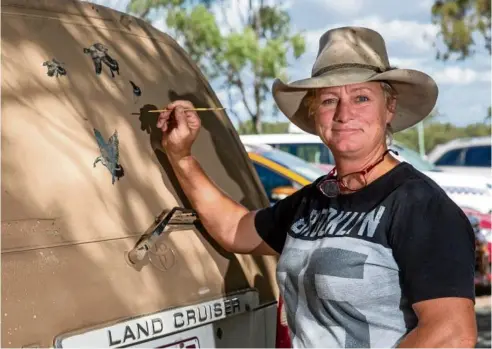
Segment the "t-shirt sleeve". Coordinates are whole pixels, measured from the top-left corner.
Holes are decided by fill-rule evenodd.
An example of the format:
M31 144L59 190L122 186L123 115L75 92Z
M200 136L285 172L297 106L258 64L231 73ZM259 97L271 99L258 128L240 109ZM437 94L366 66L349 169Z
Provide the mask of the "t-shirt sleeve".
M468 219L461 209L444 194L439 193L434 195L426 195L425 199L414 202L409 202L402 211L393 226L392 242L395 259L400 267L404 293L411 304L421 301L444 297L462 297L474 300L475 294L474 280L475 268L475 235Z
M307 186L281 200L277 201L274 205L258 210L255 216L255 228L262 239L273 249L280 254L282 252L285 242L288 230L292 223L296 212L306 192L310 186Z

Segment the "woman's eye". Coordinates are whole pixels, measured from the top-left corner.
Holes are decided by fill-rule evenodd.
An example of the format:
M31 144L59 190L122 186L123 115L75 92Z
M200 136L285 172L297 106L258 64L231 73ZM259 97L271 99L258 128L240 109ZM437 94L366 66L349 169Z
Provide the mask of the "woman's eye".
M322 105L332 105L337 103L337 99L335 98L327 98L322 101Z
M357 96L356 99L357 102L365 102L369 101L369 98L365 96Z

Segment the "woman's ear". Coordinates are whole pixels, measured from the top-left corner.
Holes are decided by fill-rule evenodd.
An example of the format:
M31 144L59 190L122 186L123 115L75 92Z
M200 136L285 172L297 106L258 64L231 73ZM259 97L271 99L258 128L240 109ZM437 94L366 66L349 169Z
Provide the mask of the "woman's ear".
M396 113L397 100L394 96L387 101L387 105L386 120L385 120L387 124L390 124L392 121Z

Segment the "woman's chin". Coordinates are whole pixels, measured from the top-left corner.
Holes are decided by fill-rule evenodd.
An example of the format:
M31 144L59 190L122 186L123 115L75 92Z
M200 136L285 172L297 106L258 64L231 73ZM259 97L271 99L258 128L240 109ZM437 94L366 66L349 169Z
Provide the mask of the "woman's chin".
M360 142L357 142L353 140L349 140L343 139L345 140L332 140L330 145L330 149L335 153L353 153L358 151L362 148Z

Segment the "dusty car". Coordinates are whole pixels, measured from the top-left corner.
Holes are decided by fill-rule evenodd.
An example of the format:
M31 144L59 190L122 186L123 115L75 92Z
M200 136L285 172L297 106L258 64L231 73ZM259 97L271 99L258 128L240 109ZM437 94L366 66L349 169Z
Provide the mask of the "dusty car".
M198 107L221 107L218 99L205 78L181 47L169 36L141 20L101 6L75 1L3 0L1 4L2 36L2 189L1 214L2 236L2 347L274 347L276 338L278 292L275 276L277 258L230 254L212 241L184 195L160 145L160 135L155 126L158 113L152 112L175 99L189 99ZM192 151L210 177L229 195L250 209L267 206L269 201L232 124L223 110L199 112L204 126Z

